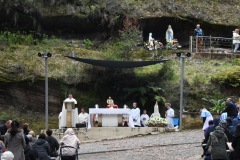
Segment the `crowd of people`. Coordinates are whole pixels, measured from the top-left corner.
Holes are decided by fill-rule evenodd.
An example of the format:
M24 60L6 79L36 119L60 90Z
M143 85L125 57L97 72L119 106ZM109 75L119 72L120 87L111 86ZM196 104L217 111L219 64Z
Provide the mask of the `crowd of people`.
M65 132L63 137L60 141L60 144L55 137L52 136L53 131L49 129L44 133L40 133L37 139L35 135L34 131L28 128L29 124L26 123L21 125L18 121L14 120L8 120L6 123L0 126L0 130L1 134L0 139L0 160L49 160L53 157L58 157L60 145L63 149L61 151L61 156L67 156L73 159L70 160L75 160L76 153L77 149L80 144L80 141L75 134L72 128L68 128Z
M206 108L202 109L201 116L202 120L203 118L204 126L203 124L204 138L202 143L203 145L203 152L202 156L206 160L239 160L240 158L240 104L238 103L235 104L232 100L232 98L227 98L226 101L226 107L222 112L221 110L221 114L220 118L213 118L211 114Z

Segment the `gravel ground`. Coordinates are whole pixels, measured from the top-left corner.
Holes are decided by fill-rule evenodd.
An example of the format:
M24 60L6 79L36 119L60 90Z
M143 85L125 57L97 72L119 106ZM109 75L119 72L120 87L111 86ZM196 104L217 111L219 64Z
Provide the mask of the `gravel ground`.
M128 159L135 160L154 160L158 159L163 160L201 160L202 149L200 145L204 133L200 130L187 130L180 132L169 132L156 135L141 136L123 139L103 141L99 142L89 143L84 143L80 145L80 152L79 159L84 160L130 160Z

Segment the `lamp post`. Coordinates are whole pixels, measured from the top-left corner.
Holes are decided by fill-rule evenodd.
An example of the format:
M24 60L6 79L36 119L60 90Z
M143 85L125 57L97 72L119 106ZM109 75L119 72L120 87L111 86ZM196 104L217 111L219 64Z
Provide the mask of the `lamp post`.
M44 54L39 52L38 55L40 57L45 58L45 128L47 131L48 127L48 58L49 58L53 55L49 52L47 50Z
M184 78L184 63L185 57L190 57L191 55L191 53L177 53L177 57L180 57L180 68L181 66L180 71L180 111L179 126L180 124L179 129L182 130L182 121L183 105L183 94Z

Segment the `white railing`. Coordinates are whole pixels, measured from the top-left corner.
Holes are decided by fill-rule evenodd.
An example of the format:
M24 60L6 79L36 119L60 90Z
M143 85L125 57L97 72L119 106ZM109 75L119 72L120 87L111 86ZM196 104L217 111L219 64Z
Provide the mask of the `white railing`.
M205 51L213 48L230 49L232 50L233 46L232 42L233 38L220 37L216 37L209 35L211 36L200 36L194 37L196 36L190 36L189 41L189 52L198 52L198 45L197 38L201 38L203 39L202 50L203 51Z

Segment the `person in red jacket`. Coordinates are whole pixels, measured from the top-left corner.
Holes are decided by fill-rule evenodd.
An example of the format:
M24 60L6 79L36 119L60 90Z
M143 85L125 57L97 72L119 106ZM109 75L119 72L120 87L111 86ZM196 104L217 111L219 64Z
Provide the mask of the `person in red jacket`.
M105 107L108 108L112 108L117 109L118 107L119 106L115 105L113 100L110 96L107 100L107 104L109 104Z

